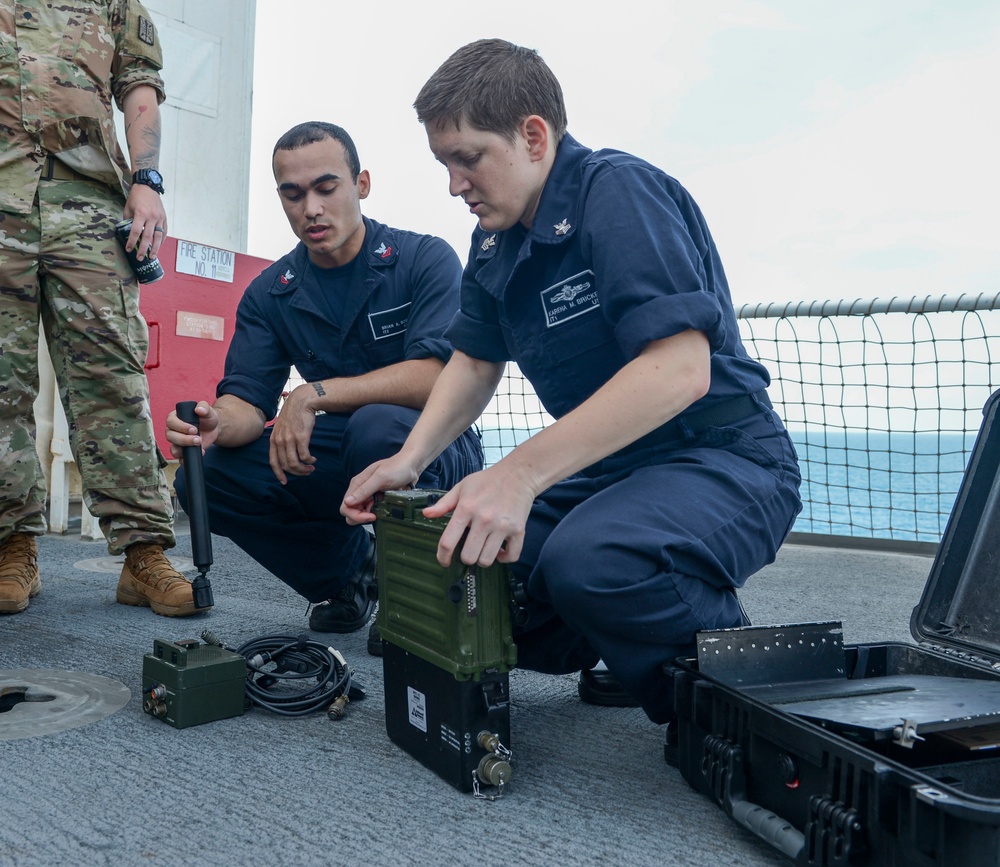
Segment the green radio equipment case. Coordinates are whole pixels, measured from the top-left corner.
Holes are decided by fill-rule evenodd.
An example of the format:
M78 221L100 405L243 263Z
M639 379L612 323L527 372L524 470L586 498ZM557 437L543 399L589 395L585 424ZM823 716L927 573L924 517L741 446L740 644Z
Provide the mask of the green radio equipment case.
M501 563L489 567L465 566L456 557L449 568L436 562L437 545L449 518L425 519L423 509L437 501L444 492L429 490L387 491L373 509L376 515L377 580L379 591L378 627L382 640L387 735L391 740L461 791L478 793L479 782L503 787L509 778L509 705L509 672L516 663L516 650L511 631L511 596L508 569Z
M247 665L244 657L218 646L203 644L194 638L173 642L155 639L152 653L145 654L143 660L143 691L145 712L177 728L182 728L241 715L245 709Z

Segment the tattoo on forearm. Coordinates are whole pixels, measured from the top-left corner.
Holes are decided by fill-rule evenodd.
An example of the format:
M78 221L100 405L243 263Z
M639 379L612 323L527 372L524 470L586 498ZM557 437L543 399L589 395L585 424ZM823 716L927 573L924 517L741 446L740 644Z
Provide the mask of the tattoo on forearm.
M315 382L310 383L320 397L325 397L326 393L321 382Z
M154 157L159 154L161 143L161 123L159 117L156 117L153 123L143 130L143 139Z
M137 115L131 124L126 125L126 139L134 126L141 123L147 124L136 129L137 136L133 136L133 140L129 140L130 152L133 147L135 152L129 154L134 164L138 169L158 167L161 142L161 124L158 116L153 118L151 123L144 115L147 106L139 106Z

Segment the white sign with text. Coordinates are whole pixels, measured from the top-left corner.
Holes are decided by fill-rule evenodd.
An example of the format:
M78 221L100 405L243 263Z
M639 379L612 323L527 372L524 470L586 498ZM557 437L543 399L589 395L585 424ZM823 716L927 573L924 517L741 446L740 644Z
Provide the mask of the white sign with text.
M183 240L177 240L176 272L229 283L234 283L235 252L220 249Z

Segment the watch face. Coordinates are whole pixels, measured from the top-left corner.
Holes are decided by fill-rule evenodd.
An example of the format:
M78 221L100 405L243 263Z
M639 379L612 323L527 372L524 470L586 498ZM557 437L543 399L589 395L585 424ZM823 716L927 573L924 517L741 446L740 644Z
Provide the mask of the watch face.
M159 172L154 169L148 170L148 178L155 184L162 184L162 177Z

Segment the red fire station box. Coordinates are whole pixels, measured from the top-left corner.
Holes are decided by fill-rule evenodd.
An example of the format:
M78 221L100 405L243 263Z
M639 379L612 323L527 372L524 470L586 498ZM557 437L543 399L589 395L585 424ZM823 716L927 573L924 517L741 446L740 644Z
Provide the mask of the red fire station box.
M165 273L163 279L141 286L140 309L149 327L149 348L145 366L150 388L152 420L158 446L166 458L171 458L165 434L165 418L180 400L214 400L216 386L223 374L225 357L234 330L236 309L246 287L271 261L194 242L167 237L159 249L158 257Z

